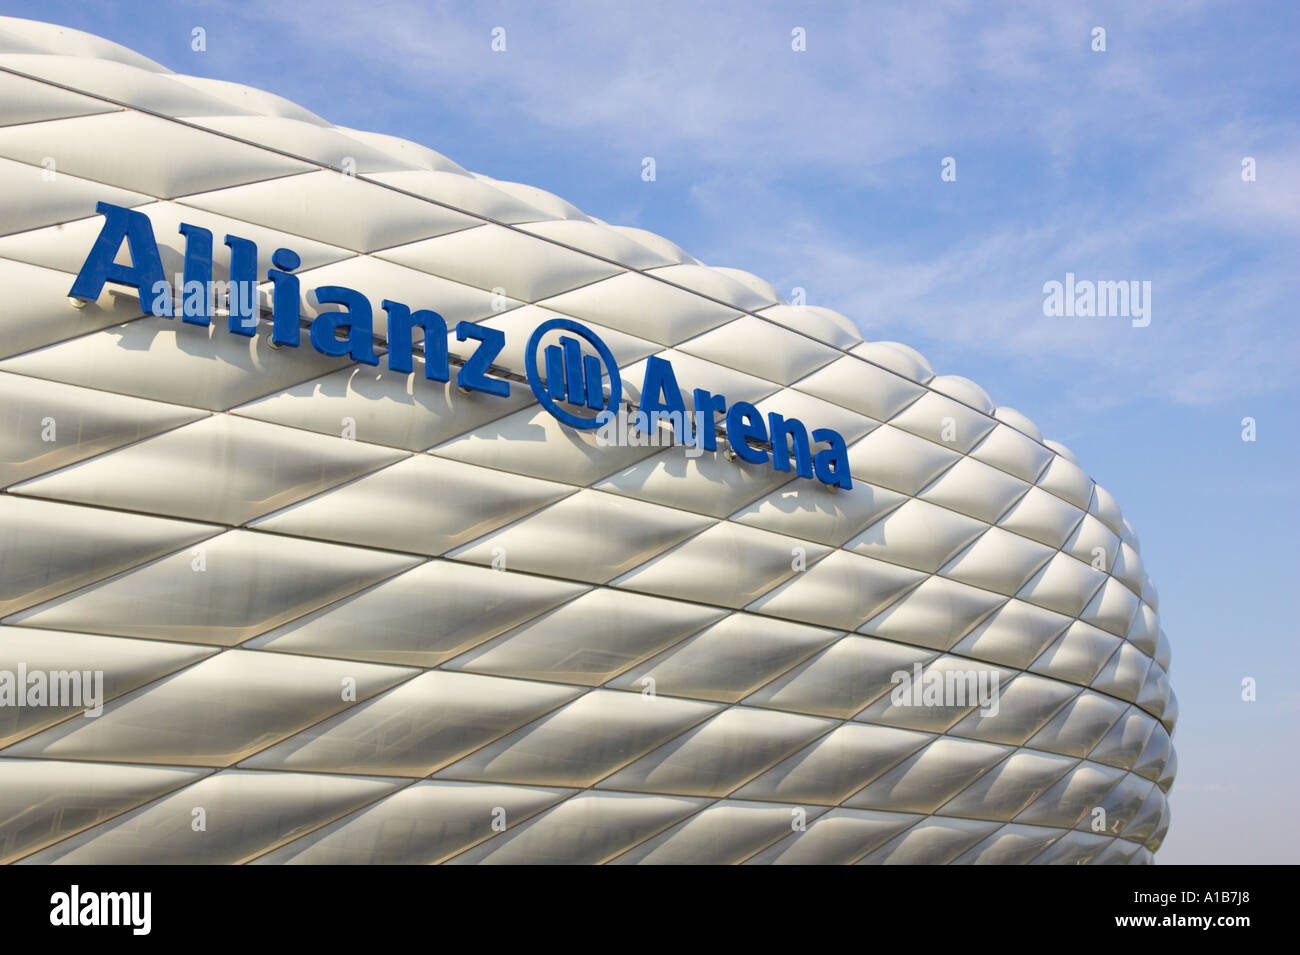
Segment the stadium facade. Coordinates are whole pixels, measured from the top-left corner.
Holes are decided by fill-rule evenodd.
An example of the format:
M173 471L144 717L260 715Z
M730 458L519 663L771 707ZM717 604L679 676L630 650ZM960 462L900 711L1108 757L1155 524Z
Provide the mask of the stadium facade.
M768 282L734 269L707 267L661 236L604 223L541 189L471 174L430 148L334 125L291 102L247 86L177 74L116 44L75 31L0 18L0 450L0 860L29 863L535 863L1150 863L1168 828L1176 708L1155 591L1117 502L1026 417L899 343L864 341L851 320L825 308L788 304Z

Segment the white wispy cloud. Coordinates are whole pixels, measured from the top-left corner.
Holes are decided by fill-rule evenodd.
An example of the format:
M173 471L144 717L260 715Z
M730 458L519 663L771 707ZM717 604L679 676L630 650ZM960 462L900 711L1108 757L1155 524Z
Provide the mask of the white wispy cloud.
M631 188L615 209L592 208L580 194L563 196L597 217L660 229L709 263L743 267L850 315L870 337L903 338L935 354L936 370L960 373L963 355L992 355L1030 375L1047 359L1061 368L1061 400L1095 404L1151 397L1197 403L1276 388L1300 354L1293 308L1300 207L1300 133L1270 102L1269 78L1219 83L1253 66L1258 49L1233 44L1206 4L1105 4L1087 8L969 3L849 5L793 10L785 5L615 4L431 4L399 0L370 4L326 1L257 10L274 29L246 32L246 54L263 63L283 37L314 64L372 62L355 84L332 76L324 114L373 111L391 133L437 130L441 116L485 129L508 144L513 130L558 141L657 157L666 168L690 167L689 209L672 213ZM1041 314L1042 284L1069 271L1083 278L1152 281L1154 314L1151 327L1135 330L1124 319L1048 319ZM940 184L938 160L946 154L959 158L959 182ZM530 182L554 189L552 164L543 155ZM1107 29L1107 53L1089 49L1093 26ZM507 54L488 49L493 27L506 29ZM1258 181L1241 182L1240 160L1256 157ZM790 50L790 32L806 28L808 52ZM898 189L908 189L905 220L896 207ZM235 5L220 5L236 23L248 15ZM691 222L690 235L670 234L678 220ZM411 102L427 103L427 114L411 115ZM401 108L374 110L387 97Z

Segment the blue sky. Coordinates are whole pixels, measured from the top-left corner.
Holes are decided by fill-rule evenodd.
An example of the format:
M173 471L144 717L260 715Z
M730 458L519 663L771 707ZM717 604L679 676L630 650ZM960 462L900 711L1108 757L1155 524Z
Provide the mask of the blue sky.
M113 39L180 72L233 80L281 94L338 124L408 137L479 173L541 186L605 221L657 231L709 264L743 268L855 319L868 339L901 340L922 350L938 373L967 375L1071 448L1135 525L1174 649L1171 676L1181 704L1173 825L1160 862L1300 862L1294 807L1300 780L1294 756L1300 721L1296 612L1300 406L1300 280L1300 9L1293 3L928 4L521 3L340 2L89 4L81 0L8 0L5 13L63 24ZM1066 275L1152 282L1152 322L1043 316L1043 284ZM1242 678L1258 680L1258 701L1241 701ZM1258 441L1241 441L1242 418L1257 419ZM956 159L956 182L940 181L942 158ZM505 28L506 52L490 50L492 28ZM1106 52L1089 48L1096 26L1106 29ZM206 52L191 50L193 28L206 30ZM1242 182L1241 163L1254 157L1257 181ZM791 50L793 28L806 30L806 51ZM640 177L645 156L655 157L656 181Z

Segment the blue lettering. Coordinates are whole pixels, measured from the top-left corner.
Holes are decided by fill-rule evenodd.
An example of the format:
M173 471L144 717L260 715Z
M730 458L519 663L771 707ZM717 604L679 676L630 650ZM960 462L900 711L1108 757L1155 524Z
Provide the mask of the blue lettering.
M213 237L210 231L201 227L182 223L178 230L186 239L183 273L182 320L187 323L205 326L210 324L210 303L213 272Z
M833 429L815 429L811 434L815 441L828 443L831 447L817 451L814 461L816 477L825 484L836 485L847 490L852 488L852 483L846 445L842 436Z
M489 377L487 373L493 361L505 346L505 334L498 329L480 325L467 321L462 321L456 326L457 341L472 339L482 342L461 367L457 375L457 386L470 390L478 390L504 397L509 396L510 386L508 381Z
M406 374L413 373L413 328L422 328L424 338L425 378L443 382L449 381L449 360L447 342L448 332L445 321L441 315L430 310L419 310L412 313L409 307L402 303L385 299L380 304L387 314L388 366L390 370Z
M259 315L257 296L257 245L250 240L227 234L223 242L231 251L230 280L228 306L228 328L230 332L250 337L255 336Z
M273 269L268 270L268 278L273 284L273 320L272 343L278 346L287 345L298 348L300 341L300 283L298 278L290 273L301 265L300 257L289 248L276 249L272 256Z
M323 354L335 357L350 355L353 360L372 365L379 364L373 348L373 316L369 300L358 291L342 286L322 286L313 290L319 304L339 304L345 306L346 312L323 312L314 319L310 327L310 338L313 346ZM339 328L347 328L347 339L341 340L336 336Z
M658 420L651 416L658 412L668 412L673 415L672 420L676 439L680 444L685 442L684 433L687 429L686 423L686 412L683 398L670 361L651 355L647 361L640 402L640 410L646 413L647 419ZM639 417L637 427L641 428L641 421Z
M159 317L172 317L170 288L165 279L160 256L151 222L146 214L100 201L95 210L106 217L101 230L69 293L70 297L92 301L97 300L106 282L137 288L143 309ZM125 239L132 265L126 266L113 262ZM154 295L151 305L145 305L145 298Z
M795 453L796 471L800 477L810 478L814 475L808 433L802 422L794 418L786 419L774 412L769 414L769 426L773 465L776 470L790 471L789 439L793 440Z
M752 403L741 401L729 407L725 397L697 387L692 393L698 429L693 429L671 361L651 355L646 363L635 434L646 434L666 418L671 420L678 444L696 443L701 449L717 451L717 416L724 416L726 440L736 456L749 463L768 463L777 471L790 472L792 455L797 475L849 490L852 482L846 443L838 431L822 428L809 433L802 421L772 412L765 418ZM574 428L591 429L607 423L621 404L622 384L612 351L592 330L569 318L553 318L535 327L524 354L528 384L541 405L558 420ZM165 318L173 315L173 293L165 278L151 221L142 213L100 201L96 208L106 220L68 295L76 299L96 300L107 282L134 287L144 302L152 294L148 311ZM320 312L309 325L311 345L322 354L377 366L371 302L362 292L343 286L320 286L313 291L320 305L342 305L346 311ZM388 369L399 374L413 373L415 328L423 332L426 379L448 382L450 375L447 323L440 313L385 299L380 303L387 314ZM186 238L181 312L185 323L211 325L214 262L212 231L184 222L178 230ZM272 345L298 347L301 336L301 318L300 255L282 247L273 253L267 276L272 285ZM226 234L223 242L230 250L229 331L253 337L260 317L257 295L257 245L248 239ZM503 331L464 320L456 325L456 340L480 342L457 371L458 387L508 398L510 382L489 374L506 343ZM572 332L544 350L545 380L539 372L538 360L544 335L557 329ZM557 401L602 411L594 418L582 418L558 406ZM114 262L125 241L132 264ZM603 396L603 373L609 374L610 397ZM581 338L599 354L583 355ZM812 442L826 445L813 452Z
M701 442L704 450L717 451L715 423L715 415L725 415L727 407L725 396L715 395L704 389L696 388L693 393L695 413L700 430L696 437L697 442Z
M741 401L729 407L726 418L726 436L729 445L741 459L753 463L766 463L768 459L768 451L750 446L749 440L762 442L768 438L761 414L752 403Z

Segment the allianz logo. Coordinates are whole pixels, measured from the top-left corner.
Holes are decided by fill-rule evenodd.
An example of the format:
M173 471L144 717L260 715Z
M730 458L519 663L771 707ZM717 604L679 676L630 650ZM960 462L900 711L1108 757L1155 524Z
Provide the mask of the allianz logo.
M98 299L106 283L135 289L147 314L170 319L177 313L184 323L209 327L220 299L226 302L229 333L254 337L259 324L257 245L235 234L223 237L230 256L229 283L213 282L213 232L184 222L178 230L186 239L179 303L165 276L152 223L145 213L99 201L95 210L104 216L103 225L68 294L77 308ZM834 488L852 488L846 441L830 428L808 428L798 419L771 412L764 416L755 405L696 387L692 392L694 415L689 414L671 362L658 356L648 357L633 431L648 436L661 420L670 421L676 442L702 451L718 451L718 433L725 435L727 456L812 478ZM562 423L579 430L606 428L624 411L621 376L611 350L590 328L565 317L539 323L525 348L526 380L541 406ZM378 366L372 304L365 294L346 286L322 285L311 290L319 304L341 306L341 310L318 313L307 328L310 345L321 354ZM386 361L390 372L413 374L415 329L423 333L425 378L448 383L451 370L448 324L439 313L385 298L379 303L387 316ZM302 330L300 256L289 248L275 250L264 281L271 283L271 347L300 347ZM503 331L464 320L455 325L456 341L479 343L457 368L456 385L463 390L509 397L512 382L491 372L507 341ZM559 342L542 346L544 336L561 332ZM598 443L621 443L609 431ZM125 243L129 265L116 261Z

